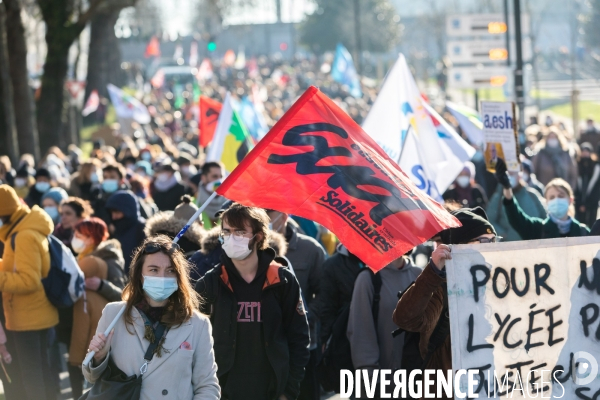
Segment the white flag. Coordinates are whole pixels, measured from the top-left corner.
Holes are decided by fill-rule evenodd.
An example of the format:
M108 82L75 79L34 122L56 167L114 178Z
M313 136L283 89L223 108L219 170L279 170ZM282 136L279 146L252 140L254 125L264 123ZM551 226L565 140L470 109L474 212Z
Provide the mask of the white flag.
M420 93L402 53L386 78L379 94L363 125L363 129L394 159L419 188L426 192L429 196L441 201L441 195L453 182L462 169L464 161L468 160L474 151L469 151L450 133L438 132L436 124L441 118L434 122ZM454 154L454 147L462 150L461 154Z
M112 84L108 84L107 86L110 98L114 106L116 114L119 118L132 119L141 124L150 123L151 118L147 108L138 100Z
M447 108L457 121L463 131L470 142L478 147L482 147L485 141L483 131L483 125L479 118L477 111L465 106L456 104L447 100L446 105Z
M223 105L218 118L212 142L209 147L206 158L206 162L215 161L221 161L222 156L225 145L226 138L229 134L232 123L233 113L233 109L231 103L231 99L230 92L227 92L226 96L223 102Z

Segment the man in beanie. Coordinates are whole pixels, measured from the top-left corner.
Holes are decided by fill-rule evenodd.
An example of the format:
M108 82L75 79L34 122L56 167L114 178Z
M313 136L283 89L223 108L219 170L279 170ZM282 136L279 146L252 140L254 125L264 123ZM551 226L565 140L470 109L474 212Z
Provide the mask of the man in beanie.
M420 369L440 369L445 374L447 370L452 369L452 360L450 330L449 325L446 274L445 264L447 259L452 259L450 244L465 244L494 243L498 239L494 228L488 221L484 210L478 207L472 209L460 209L450 212L462 223L461 227L444 230L432 240L438 244L432 255L429 263L412 286L407 289L400 299L393 314L393 321L402 329L408 332L420 332L419 352L424 362ZM429 389L429 393L438 393L435 384Z
M27 382L18 398L34 400L56 398L55 383L52 378L48 356L49 329L58 324L58 311L47 299L41 280L48 275L50 264L49 245L47 237L53 230L54 226L49 216L37 204L31 208L21 204L14 189L7 185L0 185L0 240L4 245L4 253L0 263L0 290L2 294L8 341L12 346L13 362L23 382Z
M36 171L35 176L36 183L30 188L29 193L25 199L25 201L29 207L33 207L35 205L41 206L42 197L52 186L52 178L49 169L41 168Z

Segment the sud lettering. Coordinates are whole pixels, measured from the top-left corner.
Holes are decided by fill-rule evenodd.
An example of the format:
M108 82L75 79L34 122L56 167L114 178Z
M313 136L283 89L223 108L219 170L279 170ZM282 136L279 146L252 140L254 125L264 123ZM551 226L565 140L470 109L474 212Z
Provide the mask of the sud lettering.
M310 132L330 132L344 139L348 139L348 133L340 127L327 123L314 123L294 127L287 131L282 140L283 145L296 148L301 147L312 147L312 150L300 154L286 155L271 154L268 159L268 164L296 164L296 173L303 175L321 174L325 173L332 174L327 181L328 186L333 189L340 189L353 198L377 204L369 212L369 216L375 224L380 225L385 218L397 213L425 208L424 204L419 200L412 198L408 201L401 200L407 197L392 183L376 177L376 171L384 171L380 169L365 166L351 165L354 157L350 149L343 146L330 147L326 138L320 135L309 135ZM345 157L350 159L350 163L343 165L317 165L322 160L329 157ZM382 194L380 189L375 193L361 188L361 187L370 187L382 189L389 194Z

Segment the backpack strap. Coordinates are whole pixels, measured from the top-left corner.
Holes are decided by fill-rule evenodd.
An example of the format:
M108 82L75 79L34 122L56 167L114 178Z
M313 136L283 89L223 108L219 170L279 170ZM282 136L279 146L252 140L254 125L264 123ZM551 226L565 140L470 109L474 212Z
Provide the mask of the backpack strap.
M372 284L374 289L372 307L371 306L374 323L376 330L377 330L378 317L379 313L379 305L381 298L380 294L382 285L382 280L380 275L373 272L370 268L367 267L363 269L358 273L366 271L370 274Z
M450 333L449 312L448 306L446 304L442 310L440 316L436 325L429 339L429 342L427 348L427 354L423 362L423 368L425 368L429 362L434 352L443 344Z
M16 232L11 235L11 248L13 252L15 251L15 247L16 239L17 232Z

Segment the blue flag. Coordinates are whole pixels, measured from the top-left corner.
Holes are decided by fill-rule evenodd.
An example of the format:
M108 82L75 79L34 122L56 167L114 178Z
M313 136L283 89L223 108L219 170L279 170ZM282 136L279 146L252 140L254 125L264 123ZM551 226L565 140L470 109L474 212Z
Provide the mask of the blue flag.
M356 70L351 56L347 49L341 44L337 44L336 53L331 72L332 78L337 82L346 85L350 88L350 94L354 97L362 97L362 93L360 84L360 80Z
M239 105L239 109L238 111L250 135L257 141L263 138L269 130L263 115L259 112L247 96L242 99Z

